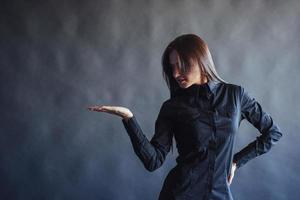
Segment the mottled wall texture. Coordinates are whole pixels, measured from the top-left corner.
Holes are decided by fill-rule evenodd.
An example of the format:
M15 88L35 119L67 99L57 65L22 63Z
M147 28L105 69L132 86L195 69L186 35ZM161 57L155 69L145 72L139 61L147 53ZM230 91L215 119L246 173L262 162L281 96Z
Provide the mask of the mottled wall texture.
M62 200L66 199L79 200L83 199L94 200L153 200L157 198L164 179L170 169L174 167L177 154L176 148L169 153L163 166L154 172L148 172L134 153L128 136L119 117L104 113L90 112L85 108L90 105L118 105L128 107L135 115L146 136L150 139L154 132L154 123L162 102L169 98L169 92L161 73L161 55L167 44L178 35L186 33L196 33L208 43L219 74L227 81L244 86L261 104L266 111L270 113L279 125L284 135L278 144L269 152L251 161L236 172L231 188L235 199L242 200L264 199L271 200L298 200L300 196L299 186L300 182L300 134L300 96L299 92L300 80L300 53L300 1L294 0L230 0L180 0L153 1L131 0L73 0L16 1L10 0L0 2L0 132L0 199L17 200ZM260 133L246 121L242 122L235 148L235 152L254 140Z

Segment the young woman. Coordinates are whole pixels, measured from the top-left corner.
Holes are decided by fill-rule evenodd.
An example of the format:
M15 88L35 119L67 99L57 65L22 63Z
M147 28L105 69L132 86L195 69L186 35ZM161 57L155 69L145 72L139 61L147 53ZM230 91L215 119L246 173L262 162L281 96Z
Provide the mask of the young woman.
M155 133L150 141L146 138L135 117L128 108L116 106L90 106L89 110L114 114L123 117L122 121L130 138L135 152L142 162L147 170L153 171L161 166L172 146L172 139L174 136L179 156L176 159L177 165L168 173L159 196L160 200L186 199L191 200L233 200L230 185L234 176L235 170L254 158L269 151L274 144L282 137L282 133L269 114L264 111L259 103L241 86L225 82L217 73L207 44L199 36L192 34L184 34L174 39L167 47L162 56L163 76L170 90L170 98L162 103L155 125ZM247 120L262 134L236 154L232 154L239 126L243 119Z

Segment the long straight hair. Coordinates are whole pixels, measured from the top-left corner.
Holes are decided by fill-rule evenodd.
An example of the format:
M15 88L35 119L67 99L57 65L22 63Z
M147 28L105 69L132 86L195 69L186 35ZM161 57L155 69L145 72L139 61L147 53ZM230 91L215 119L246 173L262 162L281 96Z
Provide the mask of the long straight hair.
M184 34L179 36L169 43L164 52L162 56L162 66L163 70L162 71L163 77L166 82L169 89L171 98L175 96L175 92L180 88L172 73L172 68L169 62L169 55L172 50L176 50L179 55L179 59L181 63L180 70L184 72L188 71L192 66L194 61L197 61L199 65L201 76L202 81L205 75L208 81L212 80L213 81L218 81L226 83L218 74L215 67L212 57L207 44L203 39L198 36L194 34Z

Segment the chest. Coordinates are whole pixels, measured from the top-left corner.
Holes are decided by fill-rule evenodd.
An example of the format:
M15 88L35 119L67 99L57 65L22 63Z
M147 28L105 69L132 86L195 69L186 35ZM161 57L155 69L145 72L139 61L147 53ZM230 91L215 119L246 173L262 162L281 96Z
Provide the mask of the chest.
M206 143L211 137L213 133L219 143L223 143L230 139L236 132L238 128L240 112L239 106L235 102L235 98L222 98L220 99L213 99L209 100L201 99L198 101L181 101L174 109L175 113L174 116L173 123L175 138L180 141L186 141L187 144L194 143Z

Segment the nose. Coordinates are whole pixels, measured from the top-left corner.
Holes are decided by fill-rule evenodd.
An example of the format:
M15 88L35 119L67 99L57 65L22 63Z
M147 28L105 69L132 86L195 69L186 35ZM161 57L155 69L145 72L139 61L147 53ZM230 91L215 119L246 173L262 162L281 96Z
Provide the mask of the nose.
M173 70L173 74L174 78L176 78L183 74L179 69L179 67L174 67Z

